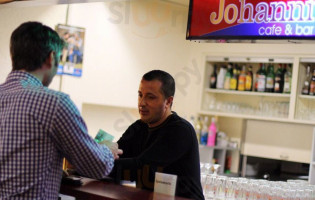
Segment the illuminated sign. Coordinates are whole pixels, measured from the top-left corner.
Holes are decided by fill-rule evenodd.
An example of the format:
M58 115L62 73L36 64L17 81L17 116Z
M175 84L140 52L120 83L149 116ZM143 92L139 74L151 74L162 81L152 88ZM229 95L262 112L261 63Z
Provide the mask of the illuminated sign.
M288 1L263 0L265 1L257 0L191 0L190 5L187 34L187 39L315 39L315 0Z

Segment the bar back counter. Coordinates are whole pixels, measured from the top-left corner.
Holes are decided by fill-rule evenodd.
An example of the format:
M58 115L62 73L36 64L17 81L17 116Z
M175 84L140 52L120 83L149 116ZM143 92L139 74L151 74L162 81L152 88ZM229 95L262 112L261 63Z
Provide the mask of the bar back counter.
M173 197L161 194L155 193L151 191L143 190L129 186L125 186L106 181L102 181L86 178L81 179L83 183L81 186L77 186L66 184L62 184L60 189L60 193L63 194L72 196L76 198L76 200L188 200L187 198L177 197Z

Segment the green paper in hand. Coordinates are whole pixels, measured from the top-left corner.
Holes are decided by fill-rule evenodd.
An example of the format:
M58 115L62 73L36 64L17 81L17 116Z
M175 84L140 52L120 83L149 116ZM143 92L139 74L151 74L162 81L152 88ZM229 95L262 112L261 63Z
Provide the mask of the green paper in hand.
M100 143L105 140L107 141L111 141L112 142L114 138L115 137L110 134L101 129L100 128L95 138L93 139L98 143Z

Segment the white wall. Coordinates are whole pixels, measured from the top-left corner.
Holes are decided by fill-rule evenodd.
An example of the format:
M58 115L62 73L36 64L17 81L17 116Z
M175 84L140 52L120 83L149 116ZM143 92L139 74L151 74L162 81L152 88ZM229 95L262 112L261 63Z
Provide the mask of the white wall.
M23 22L30 21L40 21L53 28L57 23L64 23L66 14L66 5L55 5L57 6L44 7L40 7L40 9L37 7L18 8L14 8L0 7L0 67L0 82L3 83L7 75L11 70L11 63L9 49L9 43L11 34L15 28Z

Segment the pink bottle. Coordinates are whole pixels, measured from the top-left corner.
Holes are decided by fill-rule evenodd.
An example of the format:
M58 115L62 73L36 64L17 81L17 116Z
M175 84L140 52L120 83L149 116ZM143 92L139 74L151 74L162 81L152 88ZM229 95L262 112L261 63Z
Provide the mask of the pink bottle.
M217 129L216 126L215 119L216 118L212 117L211 123L208 130L208 137L207 146L215 146L215 142Z

